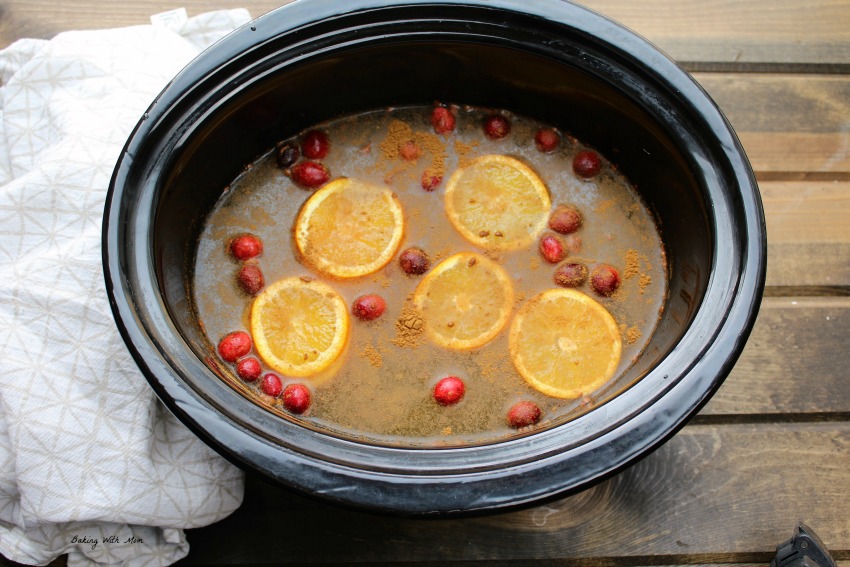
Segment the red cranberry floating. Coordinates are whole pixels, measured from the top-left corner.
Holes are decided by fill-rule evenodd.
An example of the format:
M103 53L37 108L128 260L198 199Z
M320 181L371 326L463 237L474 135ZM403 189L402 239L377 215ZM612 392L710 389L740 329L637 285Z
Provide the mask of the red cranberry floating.
M218 345L218 351L220 355L225 361L233 363L243 356L249 353L252 347L252 341L250 335L243 331L236 331L229 334L222 338Z
M595 152L591 150L584 150L577 153L573 161L573 171L580 177L587 179L594 177L601 171L601 161L599 155Z
M408 140L399 144L399 154L405 161L416 161L421 155L421 150L418 144L412 140Z
M557 268L554 274L554 279L555 283L561 286L571 288L579 287L587 280L588 274L588 270L586 266L580 263L574 262L569 262L561 265Z
M354 302L352 306L352 313L361 320L368 321L376 319L382 315L386 308L386 302L382 297L376 294L369 294L358 297Z
M454 130L456 122L454 116L449 109L441 106L436 106L432 112L431 121L434 129L437 134L446 134Z
M256 295L264 288L264 277L261 269L256 264L244 264L240 269L237 276L237 282L242 290L249 295Z
M302 161L293 166L290 170L292 180L298 185L305 188L316 188L327 182L330 178L330 174L328 170L323 164L312 161Z
M267 373L262 377L261 387L262 391L269 396L276 397L280 395L283 389L282 383L279 377L272 373Z
M541 416L541 411L537 405L530 401L520 401L511 407L507 416L508 422L510 426L517 429L531 425L536 424L539 420Z
M426 272L430 265L430 261L425 251L417 247L411 247L404 250L399 257L400 266L405 273L409 275L420 275Z
M535 135L535 144L538 150L542 152L547 153L554 151L560 145L560 137L557 131L551 128L540 128Z
M239 360L236 366L236 373L244 382L252 382L258 379L262 370L260 362L256 358L250 357Z
M442 176L434 174L427 170L423 172L421 181L421 185L424 190L429 192L433 191L441 184L442 180Z
M310 390L302 384L297 383L288 385L283 391L282 398L284 407L290 412L296 414L303 414L309 408L311 401L311 397Z
M559 205L553 212L549 220L549 227L556 232L563 234L570 234L575 232L583 225L583 219L579 211L573 207L565 205Z
M554 264L559 262L565 257L565 249L563 243L555 236L551 234L544 234L539 243L539 250L544 259L548 262Z
M261 240L257 237L250 234L246 234L233 239L230 244L230 251L233 257L238 260L243 261L259 256L263 251L263 245Z
M330 147L330 143L325 133L318 130L311 130L302 137L301 151L305 158L312 159L322 159L328 154Z
M284 169L288 168L295 164L300 157L300 151L297 145L291 142L277 144L275 158L276 156L276 162L279 168Z
M605 297L611 296L618 288L620 284L620 277L616 268L607 264L601 264L594 268L590 276L590 281L592 289L598 294Z
M492 115L487 118L484 124L484 133L490 138L495 140L504 138L510 133L511 125L506 117L499 115Z
M433 392L435 400L442 406L452 405L458 402L463 398L465 391L465 384L461 379L455 376L449 376L440 380L436 385Z

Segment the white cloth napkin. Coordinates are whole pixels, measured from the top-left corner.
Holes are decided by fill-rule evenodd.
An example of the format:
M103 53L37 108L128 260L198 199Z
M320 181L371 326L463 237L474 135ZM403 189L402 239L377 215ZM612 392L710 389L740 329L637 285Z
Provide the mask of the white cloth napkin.
M0 553L13 561L42 565L67 552L69 565L169 565L188 554L188 544L182 529L206 525L226 517L242 503L243 474L204 445L161 405L129 355L115 327L104 288L100 246L103 204L112 169L132 128L161 88L204 47L251 18L244 9L207 13L172 27L149 25L120 29L63 33L51 40L21 40L0 52Z

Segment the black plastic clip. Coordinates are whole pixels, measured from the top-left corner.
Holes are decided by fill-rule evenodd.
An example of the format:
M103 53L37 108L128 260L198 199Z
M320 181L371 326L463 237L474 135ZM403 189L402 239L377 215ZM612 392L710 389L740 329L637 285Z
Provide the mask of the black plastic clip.
M791 539L777 546L775 558L771 562L771 567L836 567L836 563L823 543L810 527L801 522Z

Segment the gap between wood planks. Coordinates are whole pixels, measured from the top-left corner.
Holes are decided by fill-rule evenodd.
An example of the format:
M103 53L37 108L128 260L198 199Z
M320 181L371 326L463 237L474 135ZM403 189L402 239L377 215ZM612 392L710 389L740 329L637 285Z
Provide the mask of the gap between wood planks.
M850 412L810 412L808 413L765 413L743 414L698 414L688 422L687 427L709 426L738 424L781 424L804 423L817 423L850 422Z
M397 565L407 567L434 567L444 565L455 567L463 567L483 565L490 567L519 567L523 565L532 565L536 567L627 567L653 565L653 566L680 567L699 565L703 567L765 567L774 557L774 553L700 553L696 554L658 555L553 559L534 559L532 563L521 560L498 560L486 559L478 560L406 561L402 563L381 563L386 566ZM837 563L837 567L850 567L850 561L843 561L838 559L850 559L850 553L839 550L835 552L829 551Z
M764 297L769 298L817 297L850 297L850 285L837 285L833 286L819 285L814 285L810 286L765 286Z
M802 74L835 75L850 74L850 63L777 62L731 62L709 61L678 61L679 65L690 73L714 73L779 74Z

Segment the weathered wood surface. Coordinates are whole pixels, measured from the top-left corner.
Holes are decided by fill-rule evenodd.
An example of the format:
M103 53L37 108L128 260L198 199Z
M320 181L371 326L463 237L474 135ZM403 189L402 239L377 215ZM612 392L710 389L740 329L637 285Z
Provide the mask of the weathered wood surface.
M781 298L764 299L754 330L741 356L728 378L697 418L709 418L716 421L754 420L771 421L810 419L850 419L850 349L847 344L850 333L850 298Z
M823 180L850 179L850 75L774 74L750 73L710 73L698 72L693 75L712 97L727 117L740 138L756 173L760 178L781 179L805 179L815 177Z
M850 182L759 182L766 217L768 241L768 268L767 281L769 294L798 295L803 292L812 295L835 294L846 295L850 290Z
M769 3L759 1L701 0L626 2L622 0L583 0L582 4L624 24L652 41L677 60L684 63L701 62L728 64L824 65L830 67L850 66L850 4L837 0L819 0L808 2L793 0L775 0ZM286 3L286 0L183 0L176 2L165 0L128 1L70 0L59 2L48 0L2 0L0 4L0 47L7 45L13 36L48 38L63 30L114 27L147 23L151 14L183 6L192 15L215 9L245 7L255 17Z

